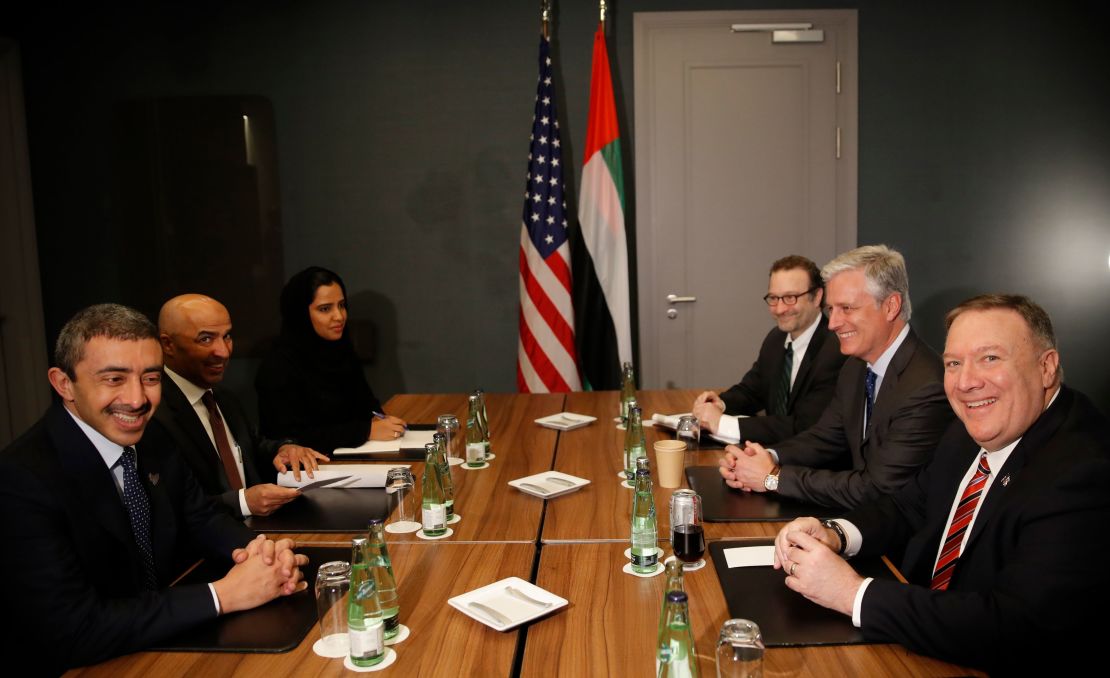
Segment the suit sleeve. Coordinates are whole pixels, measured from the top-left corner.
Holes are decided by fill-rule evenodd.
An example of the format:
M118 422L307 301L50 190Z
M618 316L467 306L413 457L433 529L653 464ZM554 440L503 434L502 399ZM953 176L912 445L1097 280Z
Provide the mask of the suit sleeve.
M869 451L862 467L843 470L817 468L803 460L809 455L804 450L795 452L796 446L791 447L791 455L780 455L784 465L780 473L779 492L785 496L826 506L853 507L900 489L930 459L941 435L952 419L952 412L939 382L927 382L903 399L891 418L883 439ZM803 442L804 434L793 439L793 443Z
M864 594L861 613L862 631L869 640L899 643L914 651L976 666L1014 663L1007 671L1019 670L1038 659L1056 662L1077 650L1089 654L1097 650L1091 641L1099 633L1088 626L1092 639L1076 638L1077 619L1106 605L1105 569L1110 553L1110 543L1103 537L1110 510L1110 460L1104 456L1073 465L1049 483L1051 488L1017 508L1021 513L1003 536L1012 547L989 590L939 591L875 579Z
M216 611L207 586L179 586L130 598L107 599L97 593L70 535L72 523L50 489L43 486L32 473L21 472L17 465L7 465L4 485L0 495L0 515L20 517L6 522L7 555L1 560L4 579L9 585L13 610L18 610L20 627L15 634L16 639L22 634L28 647L19 648L22 653L34 649L41 651L35 657L55 664L56 669L94 663L149 646L205 620L215 618Z
M746 374L742 377L741 381L719 395L726 406L725 413L732 415L754 415L768 406L768 396L771 386L767 375L778 367L769 363L776 362L772 356L775 352L775 342L780 341L783 335L772 330L764 339L756 360Z
M793 404L791 413L787 415L765 415L741 419L739 423L742 440L772 445L809 429L817 423L834 396L840 369L844 361L837 342L826 340L814 360L810 381L798 393Z

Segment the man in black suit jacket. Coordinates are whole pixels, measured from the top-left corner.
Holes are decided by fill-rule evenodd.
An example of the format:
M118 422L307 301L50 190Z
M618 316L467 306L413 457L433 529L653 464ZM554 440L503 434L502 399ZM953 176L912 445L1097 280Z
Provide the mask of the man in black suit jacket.
M1059 358L1050 320L1044 310L1024 297L985 295L965 302L948 314L945 384L948 400L963 423L954 423L940 442L933 461L900 491L825 524L808 517L787 525L776 538L776 563L787 571L786 585L816 602L849 615L869 640L900 643L915 651L994 672L1032 674L1047 666L1051 675L1065 675L1073 665L1088 669L1094 656L1101 653L1103 624L1091 623L1090 614L1101 614L1110 600L1104 580L1110 548L1103 534L1110 519L1110 427L1086 397L1060 384ZM903 554L902 571L911 585L860 578L838 554Z
M288 441L267 440L256 435L241 405L231 392L217 388L222 381L233 349L232 324L227 308L214 299L199 294L187 294L172 298L163 305L159 315L159 332L167 378L163 382L163 404L155 413L150 436L168 436L182 453L207 494L217 499L236 516L267 515L298 496L297 490L273 484L275 469L283 471L290 465L298 480L302 464L311 477L318 460L327 460L326 456ZM222 441L228 454L220 451Z
M840 370L834 396L816 424L800 434L777 444L772 451L752 442L742 449L729 445L720 470L730 486L750 491L768 492L825 506L850 508L902 487L926 463L952 416L941 386L942 366L939 358L907 325L911 311L905 262L900 254L884 246L866 246L841 255L823 267L829 309L829 327L839 338L841 352L850 357Z
M764 298L777 325L765 338L756 361L738 384L719 394L707 390L694 400L693 411L704 429L727 438L771 444L794 435L815 423L831 399L839 370L845 359L828 329L828 323L821 313L824 292L819 269L810 259L793 254L775 261L771 268L767 293ZM785 361L789 350L790 362Z
M49 380L62 401L49 409L44 418L0 454L0 514L5 517L5 555L0 560L0 575L7 584L6 606L11 622L3 635L7 657L26 657L25 665L48 674L140 649L220 614L253 607L303 588L298 567L307 560L291 551L288 539L276 544L254 534L210 504L177 453L141 442L144 429L159 401L162 359L153 325L136 310L105 303L85 309L67 323L59 337ZM202 548L209 556L235 561L225 577L208 585L167 587L178 573L173 568L185 540Z

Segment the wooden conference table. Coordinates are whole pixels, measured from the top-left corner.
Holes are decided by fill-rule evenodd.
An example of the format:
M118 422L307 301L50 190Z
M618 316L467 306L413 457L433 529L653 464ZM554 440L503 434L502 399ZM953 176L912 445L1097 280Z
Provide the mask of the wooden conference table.
M611 423L617 411L617 392L540 395L494 394L487 395L494 462L482 471L453 470L457 513L463 518L449 539L423 542L412 535L387 535L401 596L402 622L412 629L411 637L396 647L399 660L381 675L470 676L644 676L654 672L655 641L664 577L636 578L620 573L629 532L630 491L619 485L623 433ZM310 650L320 631L317 625L294 651L281 654L142 652L69 672L72 676L147 675L337 676L347 673L340 660L321 659ZM979 674L889 645L769 648L765 653L764 676L951 676ZM447 606L447 599L509 576L518 576L571 601L566 608L512 631L500 634ZM685 576L701 676L715 676L714 655L717 632L730 613L711 562ZM455 395L397 395L386 404L387 411L414 422L434 422L437 415L451 412L465 419L466 397ZM570 494L545 501L507 487L507 481L551 469L590 479L590 485ZM688 411L697 391L640 391L639 401L646 415ZM705 523L708 541L774 536L782 523ZM557 432L534 424L535 419L561 411L597 416L598 422L575 431ZM300 545L349 545L351 535L335 534L291 534ZM670 492L654 483L661 538L669 535L667 508ZM698 464L716 464L721 450L698 451ZM670 433L645 428L648 445ZM412 462L414 474L420 479L423 462ZM670 550L665 537L660 547Z

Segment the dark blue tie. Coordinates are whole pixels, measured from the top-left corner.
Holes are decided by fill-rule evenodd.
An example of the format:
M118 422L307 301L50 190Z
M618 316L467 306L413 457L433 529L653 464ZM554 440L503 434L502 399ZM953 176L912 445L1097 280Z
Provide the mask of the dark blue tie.
M136 452L134 447L125 447L117 464L122 468L124 482L123 495L124 505L127 510L136 544L142 557L144 572L144 582L149 590L157 590L157 579L154 568L151 535L150 505L149 500L138 476L135 457Z
M786 415L788 406L791 389L791 380L793 364L793 353L792 342L788 342L784 354L783 368L780 375L778 387L775 394L775 399L772 408L771 414L782 415Z
M866 400L866 406L864 430L864 438L866 434L871 422L872 414L876 393L875 389L876 385L877 375L869 368L867 368L865 384Z

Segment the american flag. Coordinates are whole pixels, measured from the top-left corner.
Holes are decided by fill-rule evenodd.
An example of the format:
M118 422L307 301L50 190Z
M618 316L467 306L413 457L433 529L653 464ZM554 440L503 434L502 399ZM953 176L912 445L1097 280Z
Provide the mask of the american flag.
M562 392L581 389L575 347L570 256L567 238L561 145L556 109L554 79L549 39L542 38L539 53L539 72L522 217L521 244L519 258L520 282L520 304L517 373L518 390L522 392Z

